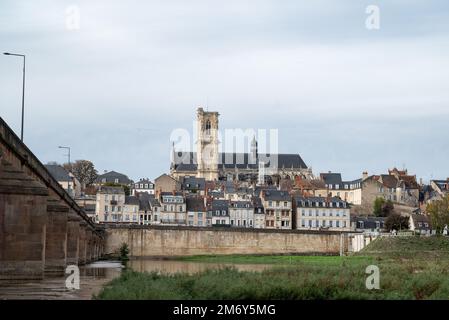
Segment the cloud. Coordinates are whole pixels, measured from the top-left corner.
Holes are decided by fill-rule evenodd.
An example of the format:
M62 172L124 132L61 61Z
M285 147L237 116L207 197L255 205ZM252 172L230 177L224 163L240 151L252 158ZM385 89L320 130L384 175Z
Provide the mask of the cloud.
M322 0L310 2L261 0L255 1L177 1L36 1L30 2L3 1L0 7L0 41L3 51L19 51L27 53L26 141L43 161L63 160L56 145L72 144L74 157L92 159L100 169L123 171L135 179L141 176L155 177L169 169L170 133L175 128L191 128L196 106L207 104L221 113L221 126L233 128L279 128L281 152L300 152L316 172L332 169L354 178L363 170L386 170L388 166L405 162L420 176L449 176L442 159L447 158L449 148L442 137L449 133L442 120L448 118L449 90L449 46L448 3L444 1L375 1L381 11L381 30L371 32L365 28L365 8L373 1L339 2ZM8 57L0 57L1 116L16 130L20 127L20 105L21 83L20 62ZM80 30L70 31L65 28L66 7L78 4L81 13Z

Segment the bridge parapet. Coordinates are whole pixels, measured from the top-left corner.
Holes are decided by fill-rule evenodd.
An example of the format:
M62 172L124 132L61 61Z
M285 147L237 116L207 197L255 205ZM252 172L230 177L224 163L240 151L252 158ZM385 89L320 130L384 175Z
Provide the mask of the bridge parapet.
M45 273L64 273L66 265L85 263L98 258L95 247L99 253L104 246L104 231L91 221L85 213L51 175L40 161L20 140L0 117L0 279L27 279L42 278Z

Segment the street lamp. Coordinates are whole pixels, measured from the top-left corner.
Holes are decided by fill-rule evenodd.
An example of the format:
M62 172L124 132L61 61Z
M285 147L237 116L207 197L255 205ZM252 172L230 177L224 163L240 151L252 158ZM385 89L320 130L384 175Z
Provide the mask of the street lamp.
M71 150L70 147L66 146L58 146L58 148L63 149L67 149L68 151L68 155L67 153L68 159L68 163L70 169L71 166L70 158L70 154ZM68 189L70 195L70 179L68 182Z
M4 55L15 56L23 57L23 78L22 97L22 110L21 129L21 141L23 142L24 123L24 101L25 83L25 55L21 54L11 53L5 52Z

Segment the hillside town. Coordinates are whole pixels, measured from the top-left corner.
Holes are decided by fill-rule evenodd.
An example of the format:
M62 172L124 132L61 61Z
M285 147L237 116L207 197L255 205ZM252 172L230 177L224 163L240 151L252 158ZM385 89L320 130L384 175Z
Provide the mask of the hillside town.
M429 184L425 184L406 169L391 168L381 173L362 172L360 178L346 181L342 173L329 171L315 175L298 154L276 154L276 165L274 169L261 160L256 139L252 139L249 153L238 154L218 153L218 112L208 112L199 107L197 113L198 135L197 152L177 152L173 146L170 172L162 174L154 179L142 178L135 182L124 173L109 171L99 175L88 185L83 185L68 167L54 163L46 165L49 172L85 211L92 221L99 224L170 225L196 227L215 227L328 231L353 231L369 233L409 230L423 234L435 233L427 211L427 204L446 198L449 193L449 178L431 180ZM209 162L204 160L205 151L210 152Z

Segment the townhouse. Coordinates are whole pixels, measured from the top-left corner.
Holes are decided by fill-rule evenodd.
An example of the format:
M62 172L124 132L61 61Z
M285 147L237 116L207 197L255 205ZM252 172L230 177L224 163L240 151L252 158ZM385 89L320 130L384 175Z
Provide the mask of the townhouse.
M289 193L285 191L275 190L270 189L268 190L261 190L260 197L261 198L265 213L265 228L270 229L292 229L292 198Z
M295 199L296 219L296 229L301 230L319 230L342 231L350 231L350 209L348 203L336 197L298 197Z

